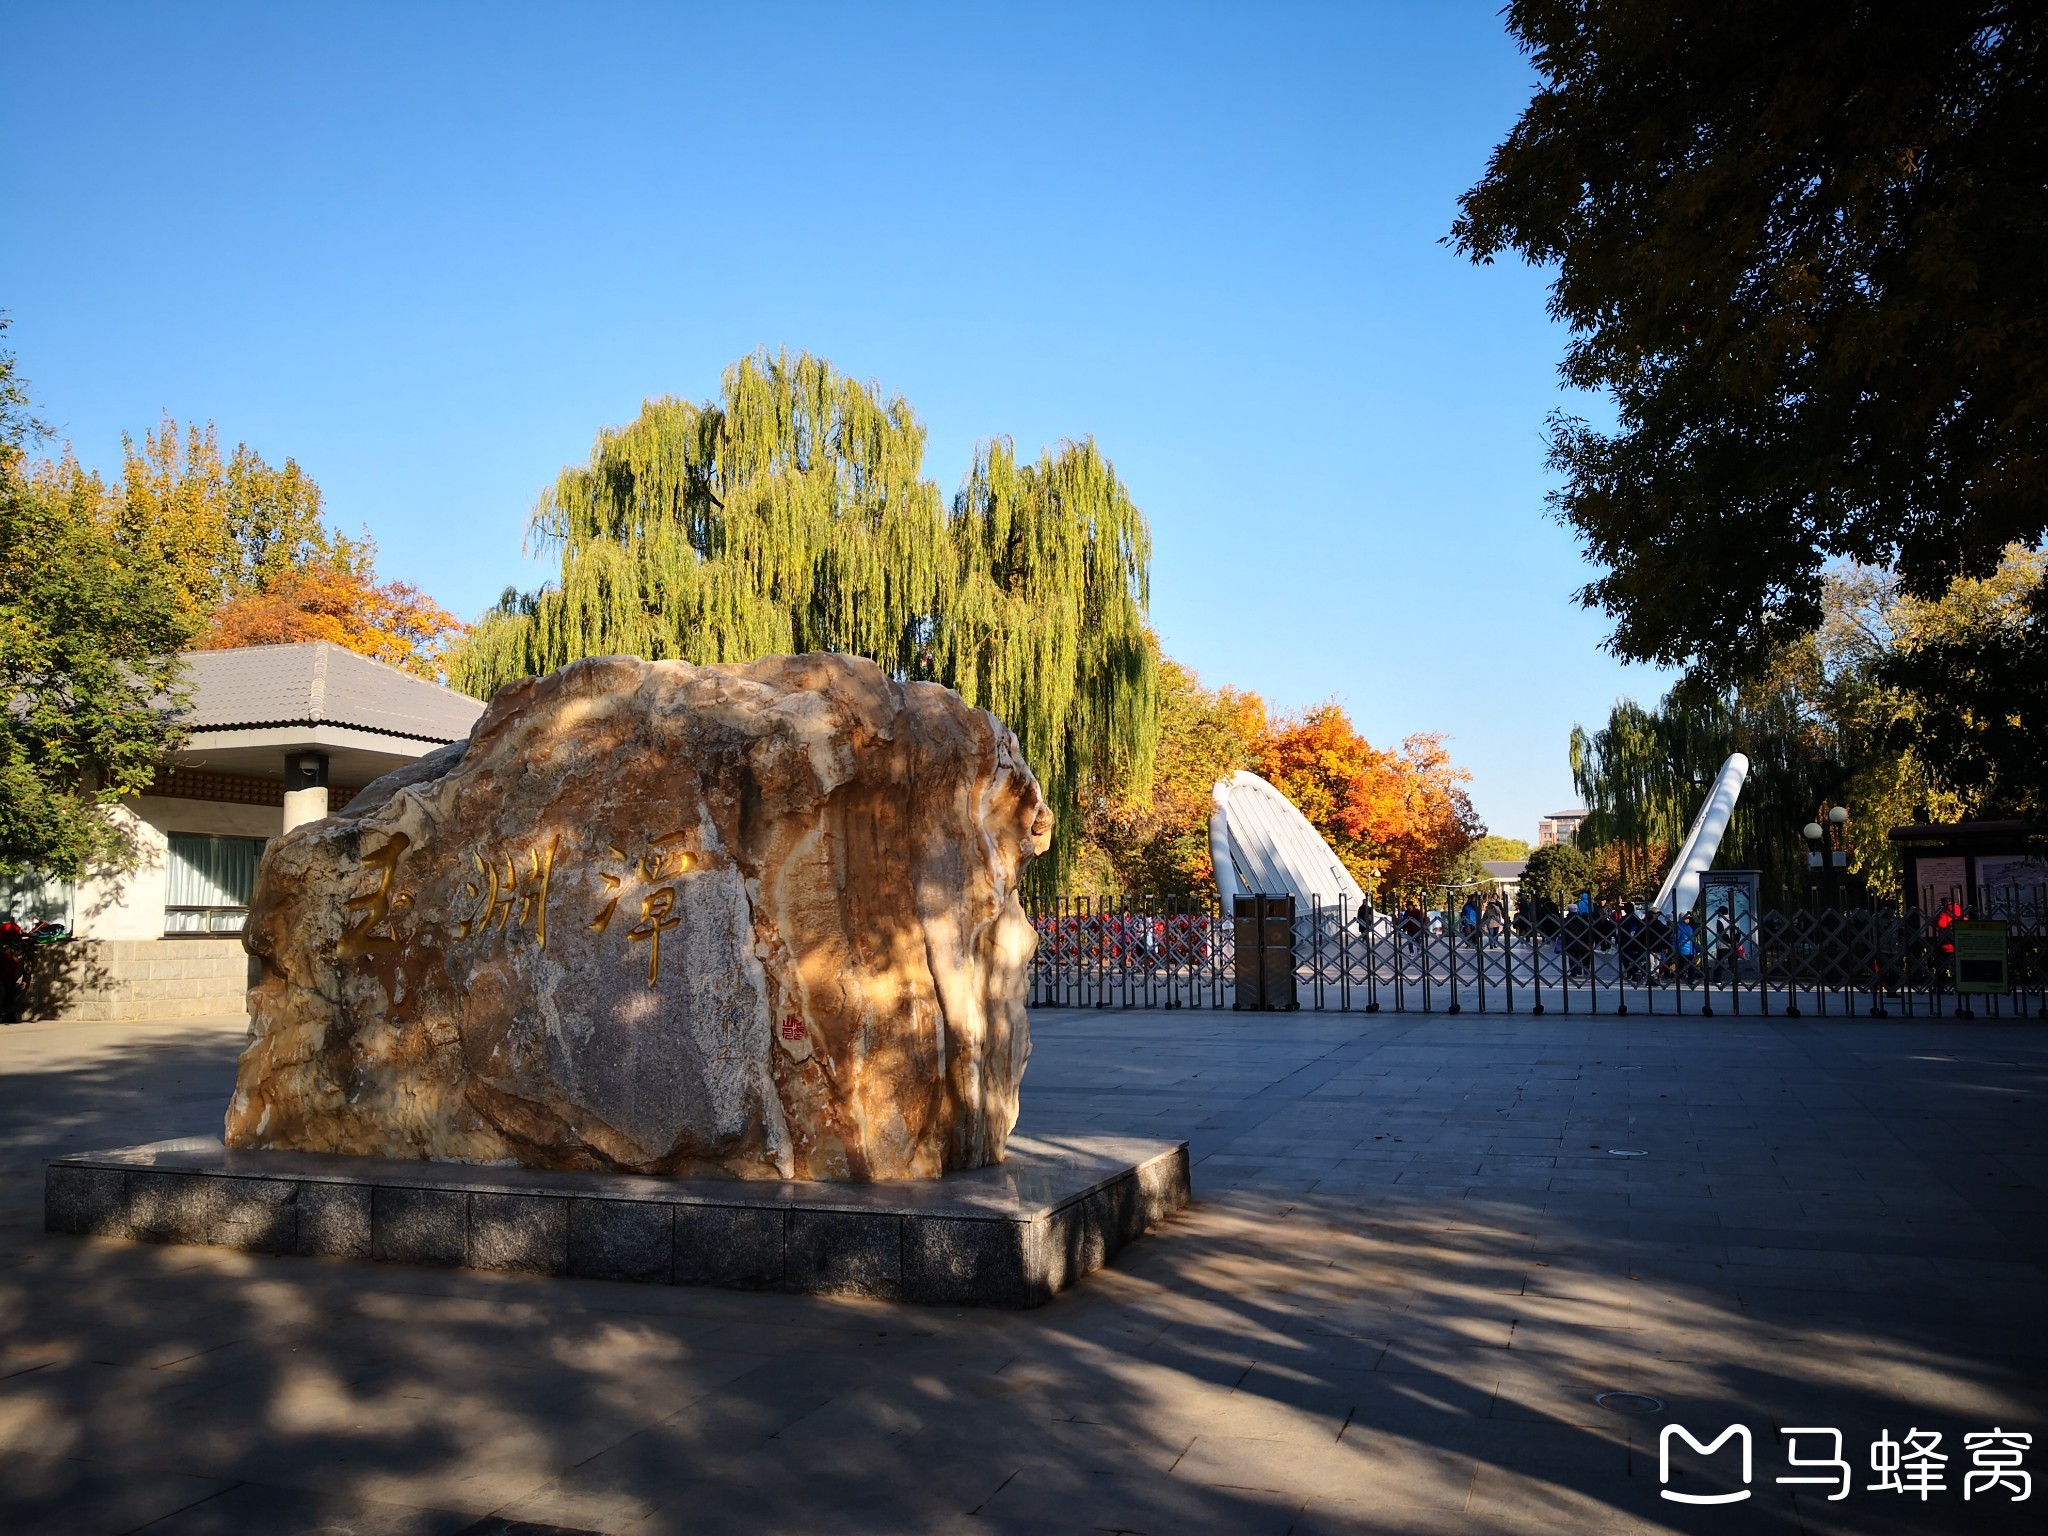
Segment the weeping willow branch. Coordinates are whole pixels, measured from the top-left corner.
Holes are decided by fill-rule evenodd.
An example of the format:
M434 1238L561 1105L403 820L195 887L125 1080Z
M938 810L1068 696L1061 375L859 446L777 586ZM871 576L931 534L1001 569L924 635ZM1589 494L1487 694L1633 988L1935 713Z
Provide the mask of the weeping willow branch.
M536 594L510 593L478 623L450 675L476 696L589 655L625 654L713 663L815 649L867 656L901 679L941 681L1015 730L1058 818L1052 854L1034 867L1034 883L1054 889L1070 863L1083 795L1119 792L1149 779L1158 731L1157 658L1147 639L1149 536L1142 514L1090 439L1021 465L1006 438L984 444L950 506L922 469L926 432L907 402L840 376L824 359L760 353L728 368L718 402L651 399L632 423L600 432L588 464L564 470L533 511L528 548L560 555L559 579Z
M1570 743L1574 784L1590 810L1575 839L1589 851L1614 850L1630 883L1653 886L1686 835L1714 773L1731 751L1747 754L1752 768L1722 843L1721 866L1759 869L1767 899L1780 902L1805 889L1800 829L1829 795L1839 796L1846 772L1838 733L1808 703L1818 684L1801 673L1802 651L1784 659L1761 680L1728 694L1683 681L1652 710L1624 700L1615 705L1605 726L1593 732L1575 726Z

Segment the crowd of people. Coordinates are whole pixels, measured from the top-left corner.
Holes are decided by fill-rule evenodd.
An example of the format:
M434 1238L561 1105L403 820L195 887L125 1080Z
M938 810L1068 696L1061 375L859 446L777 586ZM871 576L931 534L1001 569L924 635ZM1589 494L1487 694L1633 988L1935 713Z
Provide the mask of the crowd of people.
M1704 965L1709 981L1731 974L1750 956L1751 938L1734 914L1724 909L1713 915L1702 932L1690 912L1667 914L1636 903L1597 901L1590 891L1583 891L1566 906L1533 894L1512 902L1500 895L1468 894L1462 903L1437 910L1412 901L1401 908L1393 924L1403 944L1413 952L1425 943L1449 940L1475 948L1506 948L1510 938L1550 945L1569 976L1589 974L1596 955L1611 952L1618 957L1622 979L1636 981L1697 979Z

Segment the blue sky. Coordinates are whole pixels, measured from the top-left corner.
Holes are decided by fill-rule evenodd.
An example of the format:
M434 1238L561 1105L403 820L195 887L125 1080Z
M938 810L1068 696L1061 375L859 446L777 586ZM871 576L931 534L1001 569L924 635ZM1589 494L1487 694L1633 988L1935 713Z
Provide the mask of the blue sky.
M930 427L929 471L950 491L979 439L1006 432L1025 450L1091 432L1151 518L1154 616L1167 649L1211 682L1254 687L1285 708L1336 697L1377 745L1423 729L1448 732L1491 829L1530 838L1538 814L1571 802L1566 733L1662 681L1601 654L1605 623L1569 600L1590 572L1543 506L1542 419L1567 399L1542 274L1515 264L1476 269L1440 245L1456 204L1528 97L1531 77L1489 1L1317 6L121 6L17 3L0 12L9 79L0 107L12 179L0 254L0 303L39 403L88 463L117 463L120 437L171 412L313 472L337 524L375 534L382 575L414 581L465 616L546 574L520 552L534 492L650 394L714 395L724 365L759 346L806 348L911 399Z

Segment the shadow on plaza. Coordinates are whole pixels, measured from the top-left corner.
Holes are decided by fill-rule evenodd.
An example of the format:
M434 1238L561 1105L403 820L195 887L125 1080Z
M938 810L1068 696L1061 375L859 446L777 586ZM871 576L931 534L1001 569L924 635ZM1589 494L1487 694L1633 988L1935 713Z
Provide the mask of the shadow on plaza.
M1986 1506L1896 1510L1896 1526L1867 1498L1840 1517L1822 1501L1773 1487L1785 1425L1825 1425L1842 1429L1859 1490L1868 1479L1861 1452L1882 1428L1902 1435L1915 1402L1925 1425L1957 1431L1990 1426L1975 1404L2008 1404L2007 1422L2032 1423L2040 1406L2014 1390L2044 1379L2039 1331L2012 1336L1901 1294L1713 1292L1715 1264L1630 1264L1627 1243L1597 1228L1554 1235L1536 1261L1513 1206L1412 1202L1396 1213L1305 1197L1286 1218L1321 1225L1326 1267L1316 1271L1257 1201L1212 1200L1192 1221L1203 1226L1199 1252L1133 1252L1125 1269L1157 1290L1130 1308L1161 1326L1139 1353L1186 1379L1228 1384L1268 1405L1342 1421L1335 1447L1273 1458L1274 1486L1307 1493L1310 1514L1295 1530L1360 1528L1462 1529L1453 1512L1482 1529L1588 1531L1652 1522L1680 1530L1911 1530L2020 1528L2014 1512ZM1758 1451L1755 1495L1732 1524L1728 1510L1687 1510L1658 1500L1658 1432L1672 1421L1710 1440L1729 1424L1747 1423ZM2007 1323L2040 1316L2039 1292L2016 1285L1972 1299ZM1733 1490L1729 1464L1709 1468L1680 1456L1672 1488L1697 1493ZM1611 1412L1595 1400L1614 1391L1650 1395L1666 1406L1645 1418ZM1159 1402L1141 1390L1114 1404L1140 1422ZM1326 1499L1314 1492L1320 1467L1338 1469ZM1360 1299L1357 1277L1383 1282L1385 1292ZM1316 1315L1306 1326L1296 1305L1306 1300Z
M117 1033L102 1026L43 1023L9 1026L0 1041L18 1047L32 1032L92 1042L82 1060L74 1058L60 1068L17 1067L0 1075L0 1170L12 1177L34 1177L38 1210L43 1161L51 1156L181 1136L219 1134L244 1036L216 1021L188 1023L169 1021L148 1026L140 1036L130 1026Z
M11 1197L0 1296L8 1345L0 1383L0 1512L65 1514L78 1529L458 1532L488 1513L572 1530L882 1532L1500 1531L2005 1529L2021 1510L1958 1500L1886 1515L1861 1493L1837 1512L1769 1485L1784 1424L1843 1429L1853 1459L1879 1428L1903 1432L1900 1403L1955 1404L1954 1421L2044 1375L2040 1333L2004 1334L2013 1319L2041 1317L2038 1294L1980 1288L1971 1299L1901 1281L1807 1290L1729 1283L1715 1258L1668 1245L1653 1258L1607 1222L1566 1223L1510 1201L1386 1200L1384 1189L1292 1194L1197 1173L1198 1206L1041 1311L1002 1313L474 1274L44 1237ZM172 1033L65 1071L14 1074L4 1088L10 1186L51 1151L213 1130L232 1077L233 1042ZM1706 1435L1745 1421L1758 1443L1757 1496L1738 1513L1658 1502L1655 1432L1668 1419ZM1635 1420L1593 1405L1609 1389L1655 1395L1668 1412Z

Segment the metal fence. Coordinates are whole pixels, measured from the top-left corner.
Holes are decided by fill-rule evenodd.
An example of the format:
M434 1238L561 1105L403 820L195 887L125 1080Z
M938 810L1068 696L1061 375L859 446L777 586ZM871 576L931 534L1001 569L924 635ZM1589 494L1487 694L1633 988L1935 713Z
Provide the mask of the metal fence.
M1921 907L1816 908L1715 923L1635 914L1552 914L1461 927L1449 913L1297 906L1292 925L1293 1006L1319 1011L1548 1012L1630 1015L1930 1016L1993 1019L2048 1018L2048 887L1988 889ZM1061 898L1032 912L1039 938L1028 1001L1038 1007L1227 1009L1240 1006L1238 927L1211 898ZM1255 979L1243 988L1247 1006L1263 1006Z

